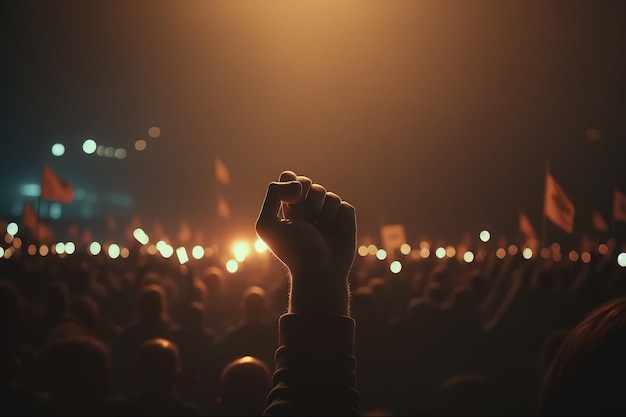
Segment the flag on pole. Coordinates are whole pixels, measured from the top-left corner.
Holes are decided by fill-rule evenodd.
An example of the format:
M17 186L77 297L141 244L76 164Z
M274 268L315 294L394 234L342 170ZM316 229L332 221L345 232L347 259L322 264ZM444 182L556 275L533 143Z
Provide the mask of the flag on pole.
M25 227L30 228L34 232L37 227L37 216L31 204L26 202L23 204L22 219L22 223Z
M217 214L219 218L223 220L227 220L230 219L230 211L229 206L225 199L222 197L218 197L217 204Z
M546 177L544 201L544 215L560 228L568 233L572 233L575 213L575 208L573 204L569 199L561 187L550 173L546 171Z
M603 217L599 212L595 211L593 211L592 216L592 226L593 230L601 232L607 232L609 229L608 225Z
M392 224L390 225L385 225L380 227L381 238L382 244L384 249L389 253L393 252L395 249L399 249L402 244L406 243L406 238L404 226L401 224Z
M537 237L535 230L527 216L523 212L519 212L519 228L520 232L524 235L524 241L523 245L525 248L529 248L534 251L538 250L539 244L539 240Z
M225 185L228 185L230 181L229 171L227 167L219 157L215 157L215 177L218 183Z
M44 164L41 188L41 198L66 203L72 202L73 198L73 190L70 184L55 173L46 165Z
M626 195L621 192L616 188L614 191L613 214L613 220L621 222L626 222Z

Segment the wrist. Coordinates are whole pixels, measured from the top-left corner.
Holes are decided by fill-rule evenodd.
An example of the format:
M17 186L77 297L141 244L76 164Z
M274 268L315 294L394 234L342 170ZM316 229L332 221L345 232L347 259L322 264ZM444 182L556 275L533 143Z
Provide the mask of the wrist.
M350 290L346 279L343 279L339 282L327 279L330 277L317 278L319 277L303 279L300 276L291 278L291 285L289 295L289 303L288 312L295 314L332 315L338 315L349 316L350 294Z

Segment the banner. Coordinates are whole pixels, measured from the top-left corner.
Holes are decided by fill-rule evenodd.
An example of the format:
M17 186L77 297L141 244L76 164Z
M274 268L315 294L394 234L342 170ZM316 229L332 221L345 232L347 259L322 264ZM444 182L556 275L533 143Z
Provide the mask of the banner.
M394 249L399 249L402 244L406 243L406 238L404 226L401 224L393 224L391 225L386 225L381 227L380 231L382 244L384 249L389 253L393 252Z
M614 190L613 214L613 220L621 222L626 222L626 195L621 192L617 189Z
M561 187L550 173L546 172L546 177L544 201L544 215L556 225L567 233L572 233L573 229L575 210L573 203L569 199Z
M592 216L592 226L593 230L601 232L607 232L609 229L608 225L600 213L596 211L593 211Z
M73 190L69 183L56 174L46 165L44 165L41 189L41 198L60 202L69 203L73 201Z

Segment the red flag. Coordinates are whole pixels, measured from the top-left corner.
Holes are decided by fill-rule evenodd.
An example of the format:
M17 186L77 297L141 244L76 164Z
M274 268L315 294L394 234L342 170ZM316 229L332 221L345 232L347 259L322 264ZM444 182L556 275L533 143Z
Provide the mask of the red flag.
M519 229L525 237L524 246L531 249L535 252L538 248L539 244L539 240L536 235L535 230L527 216L523 212L519 212Z
M617 189L614 190L613 214L613 220L622 222L626 222L626 195L621 192Z
M229 184L230 180L229 170L219 157L215 157L215 177L218 182L224 185Z
M221 219L226 220L230 219L230 211L229 206L225 199L221 197L219 197L217 203L217 209L218 217Z
M37 227L37 217L35 211L32 206L32 205L28 203L24 203L23 206L22 218L22 222L24 226L30 228L33 232Z
M46 165L44 165L41 189L41 198L44 199L53 200L66 203L70 203L73 199L73 190L70 184L56 174Z
M568 233L572 233L573 229L575 210L573 203L569 199L561 187L550 173L546 173L546 177L544 201L544 215L556 225Z
M608 225L602 215L596 211L593 211L592 216L592 226L595 231L603 232L607 232L609 229Z

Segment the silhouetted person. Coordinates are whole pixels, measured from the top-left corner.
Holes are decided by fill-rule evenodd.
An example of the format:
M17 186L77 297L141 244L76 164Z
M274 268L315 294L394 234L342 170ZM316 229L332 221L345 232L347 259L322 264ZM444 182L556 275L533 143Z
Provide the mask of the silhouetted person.
M540 409L541 415L626 415L626 354L626 298L621 298L605 304L592 312L567 335L548 371L542 386Z
M267 415L357 415L359 407L359 395L356 389L354 346L354 321L349 315L350 289L348 283L348 276L353 263L356 249L356 219L354 207L307 178L285 170L278 181L270 183L256 225L257 232L271 250L289 269L291 281L288 312L279 319L279 347L276 353L276 369L273 380L274 386L268 397ZM278 218L281 204L285 219Z
M159 285L152 284L143 288L139 296L138 303L138 311L139 315L137 320L126 328L114 344L114 359L116 359L116 378L123 392L128 392L132 386L131 380L131 376L129 372L138 349L144 342L153 339L160 338L167 339L174 327L169 318L167 312L167 303L163 289Z
M134 366L134 372L140 388L138 393L127 398L113 401L107 407L108 412L115 415L134 416L189 416L198 414L196 409L182 402L175 394L175 384L180 372L179 352L175 344L163 339L154 339L144 343L138 351Z
M82 336L70 339L63 339L53 342L45 348L41 360L41 366L45 388L49 394L49 398L45 405L47 414L60 416L75 415L102 415L104 405L110 393L110 362L107 348L102 342L90 337Z
M262 415L265 408L266 400L268 394L272 386L271 375L270 371L266 364L258 359L248 356L246 356L235 360L228 364L223 371L220 378L220 390L218 402L223 415L230 416L258 416Z

